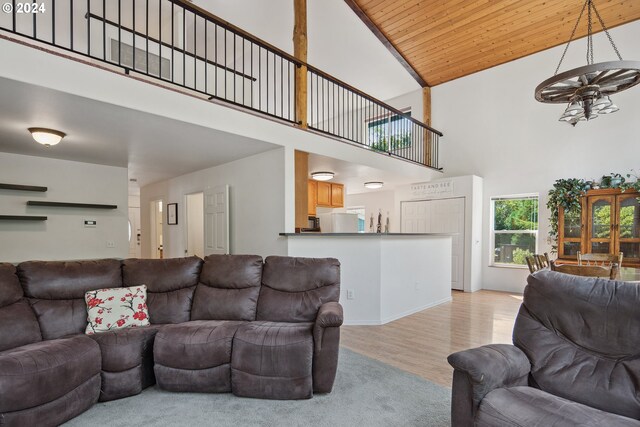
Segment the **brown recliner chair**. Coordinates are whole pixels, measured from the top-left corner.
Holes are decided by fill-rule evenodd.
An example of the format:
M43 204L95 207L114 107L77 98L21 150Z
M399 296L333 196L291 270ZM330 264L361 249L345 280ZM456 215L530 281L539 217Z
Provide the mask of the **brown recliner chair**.
M597 278L579 277L546 270L541 270L529 276L523 302L517 317L513 334L513 345L490 345L452 354L448 359L454 370L452 397L452 425L456 427L475 426L640 426L640 285Z
M53 335L50 328L42 330L34 312L25 298L13 265L0 263L0 425L32 426L43 425L58 425L80 414L97 402L100 392L101 380L100 376L101 356L99 347L90 337L79 335L69 337ZM57 308L46 303L40 305L38 313L45 318ZM73 323L70 318L54 320L64 326Z

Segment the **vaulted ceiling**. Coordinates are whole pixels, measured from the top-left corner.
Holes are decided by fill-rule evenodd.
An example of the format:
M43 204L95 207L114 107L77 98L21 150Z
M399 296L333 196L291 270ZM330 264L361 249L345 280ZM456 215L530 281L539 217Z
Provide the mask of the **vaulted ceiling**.
M387 39L391 50L414 71L414 77L424 85L433 86L535 53L567 42L585 0L345 0L379 37ZM640 18L640 0L593 0L608 29ZM584 15L576 32L576 38L587 35L587 19ZM601 30L599 24L595 23L594 30Z

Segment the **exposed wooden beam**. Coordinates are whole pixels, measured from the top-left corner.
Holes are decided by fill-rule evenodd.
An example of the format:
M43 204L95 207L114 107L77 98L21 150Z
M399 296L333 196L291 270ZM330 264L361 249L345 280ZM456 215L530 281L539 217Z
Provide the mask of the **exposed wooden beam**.
M369 29L400 63L419 84L423 87L429 86L428 84L420 75L409 63L405 57L401 54L386 36L373 22L354 0L344 0L354 12Z
M295 150L294 162L295 178L295 228L297 233L302 228L308 228L308 163L309 153Z
M306 64L307 60L307 0L294 0L294 29L293 33L294 57ZM296 66L295 73L295 96L296 100L295 111L296 120L301 128L307 128L307 65ZM306 187L306 179L305 181L305 189Z

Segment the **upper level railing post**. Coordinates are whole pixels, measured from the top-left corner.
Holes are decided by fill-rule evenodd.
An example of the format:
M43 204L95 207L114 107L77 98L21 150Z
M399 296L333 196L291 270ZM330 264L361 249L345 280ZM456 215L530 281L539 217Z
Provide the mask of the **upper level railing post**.
M431 126L431 87L425 86L422 91L423 97L423 121L426 125ZM423 141L424 147L424 164L428 166L433 166L432 161L432 134L429 130L425 128L424 131L424 137Z
M306 0L294 0L294 30L293 35L294 53L294 57L303 63L295 67L295 122L302 128L307 128L307 95L307 66L305 65L307 61L307 4Z

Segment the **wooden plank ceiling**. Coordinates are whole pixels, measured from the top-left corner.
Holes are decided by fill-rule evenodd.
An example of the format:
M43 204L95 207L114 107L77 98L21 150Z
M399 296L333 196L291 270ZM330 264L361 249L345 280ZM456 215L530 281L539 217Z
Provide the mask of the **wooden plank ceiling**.
M433 86L535 53L567 42L585 0L345 0L355 10L360 9L367 17L361 17L366 22L368 18L391 44L417 73L427 85ZM640 0L595 0L594 3L608 29L640 18ZM586 10L577 31L576 39L587 34ZM632 47L619 46L624 59L639 59L624 56L631 53ZM615 59L613 51L602 53L607 55L603 60ZM594 22L594 30L601 31L600 25ZM551 70L556 64L549 64ZM596 63L599 54L596 50Z

